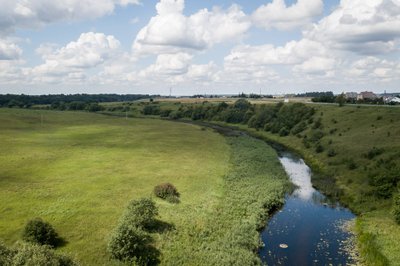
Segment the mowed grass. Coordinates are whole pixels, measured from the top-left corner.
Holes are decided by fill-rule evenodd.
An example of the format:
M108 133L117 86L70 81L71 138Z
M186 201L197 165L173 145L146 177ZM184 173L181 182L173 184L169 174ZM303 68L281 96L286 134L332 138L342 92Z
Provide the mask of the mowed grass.
M181 236L177 237L175 232L155 235L156 245L160 248L162 261L174 261L170 257L191 255L180 252L180 239L185 237L193 228L203 228L210 220L225 193L224 184L224 177L229 173L231 148L223 136L208 130L201 130L198 126L155 120L118 118L86 113L41 111L9 109L0 109L0 238L10 245L21 238L21 231L25 223L31 218L40 217L52 224L58 232L68 243L59 250L72 254L84 265L110 265L109 257L106 251L107 240L128 202L141 197L150 197L154 186L163 182L171 182L176 186L181 194L181 203L176 206L157 199L157 205L160 210L160 219L174 225Z

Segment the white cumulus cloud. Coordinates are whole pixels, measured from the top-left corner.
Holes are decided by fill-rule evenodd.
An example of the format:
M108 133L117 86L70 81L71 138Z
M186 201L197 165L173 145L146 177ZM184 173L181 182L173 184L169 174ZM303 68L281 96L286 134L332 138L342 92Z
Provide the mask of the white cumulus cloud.
M305 25L310 24L313 18L322 14L323 10L323 4L322 0L299 0L294 4L290 6L287 6L284 0L273 0L271 3L261 6L254 12L252 16L253 20L256 25L267 29L271 29L273 28L281 30L288 30L304 26Z
M195 50L203 50L212 46L215 44L237 38L242 35L250 28L251 24L248 18L240 8L236 5L232 5L229 9L225 10L218 8L214 8L213 10L203 9L194 14L187 16L183 15L184 4L184 0L162 0L156 5L157 15L151 18L148 24L140 30L133 44L133 49L137 54L170 53L181 52L188 49Z
M349 51L360 54L379 54L386 53L398 50L399 46L400 32L400 1L396 0L342 0L339 6L329 15L314 25L312 29L305 32L304 37L325 43L333 49L339 49Z
M11 32L18 28L32 28L42 26L54 22L66 20L84 20L97 18L112 13L116 6L124 6L130 4L140 4L139 0L66 0L62 1L50 0L0 0L0 33L6 34Z
M71 42L65 46L55 50L51 47L40 47L37 51L41 53L44 63L31 69L34 79L47 82L52 82L57 80L61 81L64 77L74 80L82 80L86 77L84 73L86 69L94 68L102 64L107 60L116 55L120 46L120 42L113 36L100 33L87 32L89 33L82 33L77 41Z
M12 42L7 40L1 39L0 40L0 60L12 60L17 59L21 56L22 52L21 48L19 46Z

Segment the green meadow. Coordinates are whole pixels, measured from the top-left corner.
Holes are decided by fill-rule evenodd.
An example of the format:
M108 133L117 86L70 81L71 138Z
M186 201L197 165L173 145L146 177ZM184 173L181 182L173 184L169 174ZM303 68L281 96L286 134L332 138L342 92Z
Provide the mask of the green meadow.
M258 228L264 223L268 213L282 203L284 193L288 185L286 176L277 158L275 151L263 142L245 137L225 137L211 130L192 125L149 119L130 119L79 112L65 112L13 109L0 109L0 239L10 246L21 239L22 229L28 220L39 217L51 223L66 243L56 250L69 254L83 265L110 265L119 263L110 260L106 248L109 237L129 201L143 197L153 197L159 210L159 219L170 225L168 230L153 233L154 245L160 252L161 265L174 265L178 264L201 265L212 263L223 265L243 265L260 262L255 253L259 244ZM154 186L164 182L171 182L176 186L181 195L179 204L172 204L154 197L152 193Z

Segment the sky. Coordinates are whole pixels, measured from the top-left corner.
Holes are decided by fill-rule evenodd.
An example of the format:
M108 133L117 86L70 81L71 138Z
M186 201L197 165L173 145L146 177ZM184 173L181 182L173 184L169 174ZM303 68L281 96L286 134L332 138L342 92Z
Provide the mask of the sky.
M353 91L400 92L400 0L187 0L66 0L62 1L46 0L0 0L0 93L30 94L87 93L154 94L169 95L171 89L173 95L257 93L269 94L300 93L312 91Z

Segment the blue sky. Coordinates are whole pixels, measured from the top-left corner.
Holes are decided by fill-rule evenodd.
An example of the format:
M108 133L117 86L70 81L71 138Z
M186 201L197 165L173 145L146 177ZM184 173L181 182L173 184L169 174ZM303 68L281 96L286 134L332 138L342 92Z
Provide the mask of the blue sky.
M261 91L266 94L293 93L308 91L332 90L336 92L371 90L376 92L400 90L400 0L394 0L252 0L220 1L204 0L200 1L168 0L73 0L62 2L46 0L0 0L3 8L0 12L0 93L46 94L51 93L134 93L167 94L172 87L174 94L185 95L201 93L216 94Z

